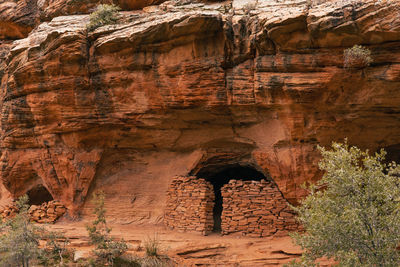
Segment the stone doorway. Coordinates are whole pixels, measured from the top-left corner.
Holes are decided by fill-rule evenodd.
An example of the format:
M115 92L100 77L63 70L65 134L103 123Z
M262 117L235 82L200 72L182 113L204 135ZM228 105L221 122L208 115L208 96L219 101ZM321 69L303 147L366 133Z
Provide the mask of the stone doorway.
M264 175L253 168L248 166L232 165L233 166L228 166L224 169L216 173L202 174L201 172L197 175L203 178L212 184L215 198L214 202L213 215L213 232L221 233L221 218L223 210L223 198L221 192L221 188L225 185L231 180L254 181L260 181L263 179L267 179Z

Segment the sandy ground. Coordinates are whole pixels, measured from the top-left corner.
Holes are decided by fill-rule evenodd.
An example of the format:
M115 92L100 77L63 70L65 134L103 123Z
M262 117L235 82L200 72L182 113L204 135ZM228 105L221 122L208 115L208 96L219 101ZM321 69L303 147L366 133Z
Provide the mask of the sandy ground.
M143 245L146 240L156 237L159 242L162 249L162 253L167 255L175 261L178 266L280 266L301 255L301 251L299 247L294 245L289 236L275 236L271 238L253 238L234 235L222 236L216 233L206 236L193 233L180 233L169 230L163 226L157 225L146 226L111 224L112 229L112 235L118 238L122 238L130 244L130 248L129 253L143 255ZM71 245L76 251L76 255L86 256L91 249L88 240L87 233L85 227L86 221L74 222L62 221L48 226L50 229L63 232L71 241Z

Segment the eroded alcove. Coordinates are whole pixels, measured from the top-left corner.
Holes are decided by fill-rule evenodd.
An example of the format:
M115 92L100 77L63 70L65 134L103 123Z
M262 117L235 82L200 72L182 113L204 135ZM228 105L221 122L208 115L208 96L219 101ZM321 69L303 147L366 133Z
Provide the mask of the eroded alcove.
M50 193L47 189L47 188L42 185L43 184L38 184L25 193L28 195L29 199L29 205L40 205L46 202L52 201L53 199L52 195Z
M168 191L167 204L164 221L168 227L182 231L197 231L206 234L213 232L219 232L223 234L239 233L257 237L270 236L278 232L296 230L298 226L295 220L293 211L289 208L288 203L267 171L263 170L252 161L251 157L243 157L235 155L222 154L222 155L209 157L194 168L186 177L182 176L174 178Z

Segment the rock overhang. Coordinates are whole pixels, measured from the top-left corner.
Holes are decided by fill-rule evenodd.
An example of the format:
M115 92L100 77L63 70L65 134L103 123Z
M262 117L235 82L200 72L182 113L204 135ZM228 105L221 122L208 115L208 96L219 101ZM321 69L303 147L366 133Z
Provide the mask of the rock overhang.
M399 6L398 1L376 4L369 1L353 5L346 4L344 13L340 3L329 3L309 9L302 0L283 4L259 2L249 14L244 14L238 6L225 13L224 3L174 6L169 2L142 12L122 12L121 24L101 27L86 36L87 15L57 17L40 25L25 39L15 41L7 60L3 60L2 97L2 179L16 196L27 190L23 182L37 173L55 197L60 197L69 208L77 210L82 206L93 180L100 179L97 169L108 168L105 157L112 151L134 150L136 154L166 151L180 154L209 151L226 152L226 146L238 149L246 146L246 158L252 158L261 169L268 171L286 198L293 203L305 194L299 187L305 181L312 181L321 176L315 164L318 160L317 144L328 145L331 141L348 137L351 142L365 148L389 147L400 143L400 138L396 131L399 96L398 91L399 75L398 42L400 38L397 22L389 14ZM342 69L342 50L357 43L368 45L375 60L371 67L363 71L348 72ZM133 179L141 180L141 174L132 174ZM377 130L366 129L366 125L374 125ZM128 158L122 158L120 163L130 162ZM14 174L19 172L23 174L18 180ZM231 154L230 161L240 160ZM185 163L189 171L192 163Z

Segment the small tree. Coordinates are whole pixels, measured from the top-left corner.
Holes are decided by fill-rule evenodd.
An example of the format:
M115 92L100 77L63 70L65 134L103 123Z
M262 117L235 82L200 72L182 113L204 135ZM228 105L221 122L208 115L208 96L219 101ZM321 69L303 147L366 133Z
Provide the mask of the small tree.
M41 238L47 241L45 245L41 248L41 252L38 257L38 261L41 265L46 266L65 266L66 262L73 258L73 250L68 248L68 244L70 243L68 238L61 234L57 232L48 231L44 231L44 232Z
M364 152L355 147L350 147L346 144L333 143L331 151L319 147L323 157L319 164L320 169L326 172L323 177L316 185L310 187L311 194L303 201L301 206L295 209L298 213L298 217L307 232L302 235L298 234L294 235L296 241L305 251L303 262L294 263L290 266L313 266L315 260L322 257L327 257L339 262L341 266L400 266L400 254L396 249L400 242L400 181L399 177L400 167L394 163L384 164L385 154L383 150L370 157L368 150Z
M13 218L8 219L1 226L2 233L0 237L0 266L18 266L29 267L31 260L34 260L40 253L39 244L40 234L43 230L32 223L30 221L28 213L28 196L25 195L20 197L16 203L17 207L19 210L18 214Z
M103 26L104 25L115 24L118 20L118 13L120 9L119 7L113 4L100 4L93 13L90 14L89 22L86 27L88 31L92 31L99 27Z
M344 67L349 69L350 68L364 68L369 66L373 61L371 57L371 51L368 49L360 45L356 45L351 48L344 50Z
M107 226L106 219L105 215L106 211L104 207L104 192L99 192L94 195L94 200L93 202L95 206L93 213L97 217L91 224L86 226L89 236L91 242L96 248L92 251L97 257L99 262L113 265L115 259L119 257L125 253L127 249L127 245L124 241L118 242L113 240L110 236L111 228Z

